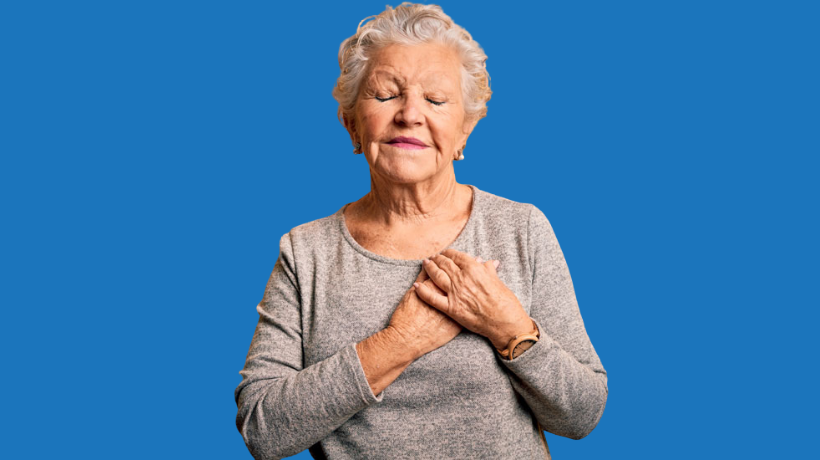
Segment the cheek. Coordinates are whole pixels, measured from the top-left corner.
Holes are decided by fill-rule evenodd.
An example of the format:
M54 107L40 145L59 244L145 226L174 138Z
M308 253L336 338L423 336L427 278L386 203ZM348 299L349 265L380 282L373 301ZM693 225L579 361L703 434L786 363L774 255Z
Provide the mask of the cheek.
M361 125L364 129L363 135L369 139L376 137L378 137L385 127L385 124L389 121L386 114L381 111L377 111L371 110L362 115L360 119Z
M461 133L460 125L449 119L436 124L431 124L431 130L433 133L434 139L440 150L446 153L456 150L456 145L459 141L459 137Z

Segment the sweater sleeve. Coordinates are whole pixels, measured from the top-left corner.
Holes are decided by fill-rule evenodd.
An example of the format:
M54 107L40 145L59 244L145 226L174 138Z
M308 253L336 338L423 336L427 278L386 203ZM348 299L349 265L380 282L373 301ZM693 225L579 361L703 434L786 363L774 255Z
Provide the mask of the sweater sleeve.
M322 361L303 369L300 296L290 235L286 234L280 239L280 254L267 284L263 300L257 307L259 318L246 360L244 368L239 374L244 378L234 392L238 409L236 424L251 454L257 459L272 459L295 455L321 440L366 406L381 401L383 396L375 396L368 383L353 342Z
M513 360L498 359L511 371L510 377L513 387L526 401L542 428L554 434L574 439L583 438L593 430L602 416L608 394L607 375L589 339L580 313L568 267L552 228L543 212L532 205L528 226L528 250L533 273L530 315L535 321L541 333L540 341Z

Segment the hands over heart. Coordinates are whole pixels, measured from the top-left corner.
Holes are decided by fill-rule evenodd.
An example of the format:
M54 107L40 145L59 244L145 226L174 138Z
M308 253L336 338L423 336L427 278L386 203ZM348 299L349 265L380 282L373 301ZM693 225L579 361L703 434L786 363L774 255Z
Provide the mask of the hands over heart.
M442 312L467 329L490 339L495 347L501 349L516 335L528 332L532 329L532 321L515 295L501 280L497 274L498 261L484 261L453 249L447 249L423 262L423 268L440 291L426 284L414 283L418 297L425 302Z

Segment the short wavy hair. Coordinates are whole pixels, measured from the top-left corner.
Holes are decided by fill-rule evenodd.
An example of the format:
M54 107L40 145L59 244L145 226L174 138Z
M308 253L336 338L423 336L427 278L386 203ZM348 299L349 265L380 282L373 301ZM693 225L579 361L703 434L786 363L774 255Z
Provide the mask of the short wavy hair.
M339 104L338 115L340 119L350 117L353 113L361 85L366 73L368 57L372 51L393 44L413 45L434 42L448 45L458 52L462 65L461 83L465 112L468 117L475 117L476 121L486 116L487 111L486 102L491 98L490 78L486 68L487 57L483 50L467 31L453 22L438 5L427 5L405 2L394 9L388 5L385 11L375 16L368 17L361 21L355 34L342 42L338 56L341 73L333 91L333 96ZM375 19L365 23L370 17Z

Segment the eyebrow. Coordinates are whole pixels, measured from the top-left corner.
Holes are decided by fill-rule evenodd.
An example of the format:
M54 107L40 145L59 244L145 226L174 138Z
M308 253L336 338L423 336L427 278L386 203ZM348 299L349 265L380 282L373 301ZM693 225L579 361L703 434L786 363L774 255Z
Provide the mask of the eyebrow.
M366 85L371 86L374 82L374 81L381 77L385 77L391 81L403 86L406 84L406 80L402 77L386 69L377 69L370 74L366 80ZM425 87L428 82L432 82L435 90L440 91L449 96L451 96L451 91L443 89L439 83L438 77L438 73L435 73L428 76L425 80ZM458 92L458 89L454 90Z
M387 77L393 81L403 85L406 83L405 79L387 70L382 69L373 71L367 80L371 81L375 78L383 75L383 76Z

